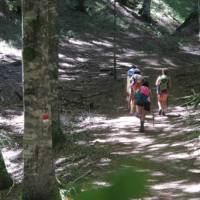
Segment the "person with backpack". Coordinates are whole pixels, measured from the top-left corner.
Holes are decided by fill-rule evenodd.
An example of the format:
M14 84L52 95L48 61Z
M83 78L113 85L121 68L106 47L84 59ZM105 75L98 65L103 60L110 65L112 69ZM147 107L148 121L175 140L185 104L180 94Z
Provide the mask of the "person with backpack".
M159 76L158 77L155 84L156 84L157 96L159 111L159 115L161 115L165 116L166 112L167 112L168 100L169 89L171 88L171 81L168 75L168 69L166 68L164 69L162 69L162 74Z
M150 97L150 93L149 82L146 80L145 79L142 83L142 84L139 89L135 92L135 98L136 108L140 118L140 127L139 131L142 132L144 131L144 125L145 119L147 112L150 112L150 101L151 103Z
M134 113L134 100L133 89L132 87L135 81L134 76L134 75L139 74L141 74L140 69L136 66L134 65L128 70L127 75L127 90L126 88L127 94L128 109L132 115L133 111Z

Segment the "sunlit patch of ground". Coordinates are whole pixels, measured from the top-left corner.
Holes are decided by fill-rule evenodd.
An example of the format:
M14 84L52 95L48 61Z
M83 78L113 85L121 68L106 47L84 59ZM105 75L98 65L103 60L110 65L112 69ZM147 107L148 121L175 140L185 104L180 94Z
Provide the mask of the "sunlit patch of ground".
M98 156L93 159L93 153L89 154L89 157L84 157L82 161L82 165L88 162L88 158L94 161L88 165L94 169L96 167L102 171L102 167L109 170L113 165L117 156L121 161L125 158L136 158L140 157L143 160L145 168L150 170L155 181L152 185L152 189L159 197L154 199L174 199L188 198L188 195L192 194L194 195L199 193L198 187L195 187L194 180L198 186L200 182L196 179L193 178L199 173L198 169L199 163L198 159L199 155L198 148L200 148L200 143L198 143L198 136L194 136L194 138L190 138L190 135L196 130L188 124L188 119L189 113L194 114L194 110L191 108L187 109L182 107L170 107L167 116L160 116L155 113L155 118L153 123L152 115L148 115L145 124L145 132L141 134L138 130L139 126L139 120L136 116L131 116L127 114L119 117L111 118L97 114L89 113L78 118L75 126L71 126L72 128L70 134L76 144L81 150L84 155L84 148L96 149ZM106 151L101 157L100 152L104 149ZM67 129L66 119L70 120L64 116L66 129ZM152 164L147 164L149 159ZM177 170L179 170L179 174L177 177ZM100 183L107 184L101 180ZM195 146L197 149L191 148ZM195 111L196 115L199 112ZM185 163L183 168L182 163ZM98 185L98 182L93 184Z
M12 175L12 179L17 183L20 183L22 181L23 173L22 156L22 149L14 148L16 149L12 149L5 148L2 152L8 172L9 173Z
M21 57L21 50L13 47L13 46L6 42L2 40L0 40L0 58L1 62L3 61L8 62L12 62L14 58L15 59L20 59Z

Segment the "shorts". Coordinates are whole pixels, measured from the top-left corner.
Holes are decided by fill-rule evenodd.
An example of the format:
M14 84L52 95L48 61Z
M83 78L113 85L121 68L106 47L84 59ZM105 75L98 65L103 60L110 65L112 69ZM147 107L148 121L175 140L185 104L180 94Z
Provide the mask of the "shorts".
M160 93L162 94L157 94L157 98L159 102L166 102L168 98L168 92L166 91L162 92Z
M137 98L136 97L136 102L135 102L137 106L140 106L144 108L144 110L149 112L150 110L150 104L151 104L148 100L147 101L148 97L142 95L141 98ZM139 95L137 96L139 97Z

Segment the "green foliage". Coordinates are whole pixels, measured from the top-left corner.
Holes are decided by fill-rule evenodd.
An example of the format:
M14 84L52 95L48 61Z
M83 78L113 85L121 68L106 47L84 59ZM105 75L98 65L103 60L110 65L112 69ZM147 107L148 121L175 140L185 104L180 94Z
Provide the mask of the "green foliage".
M190 99L186 101L183 105L184 106L194 106L194 108L197 108L199 106L200 102L200 93L196 93L198 94L193 94Z
M187 135L187 139L189 140L198 139L196 138L200 139L200 132L196 131L192 132L191 133Z
M0 134L0 149L4 147L5 146L13 144L12 143L11 138L4 133L2 131Z
M185 0L160 0L156 1L152 1L152 12L159 12L172 17L174 18L181 23L185 20L185 19L195 8L197 4L196 0L191 1Z
M179 15L180 18L185 18L189 13L190 15L190 11L191 13L193 9L194 10L197 5L197 1L195 0L190 1L186 0L175 0L177 1L171 0L162 0L171 7L177 15Z
M21 7L21 1L19 0L7 0L5 1L9 10L9 11L17 13L15 12L19 12L19 10Z
M144 197L148 194L147 183L147 174L144 172L136 170L131 167L128 167L124 169L121 169L111 174L107 179L108 182L110 186L105 187L96 189L92 189L84 191L85 192L80 192L80 188L79 187L78 191L76 187L71 187L70 189L66 190L61 190L62 196L67 196L75 200L128 200L132 198L140 198Z

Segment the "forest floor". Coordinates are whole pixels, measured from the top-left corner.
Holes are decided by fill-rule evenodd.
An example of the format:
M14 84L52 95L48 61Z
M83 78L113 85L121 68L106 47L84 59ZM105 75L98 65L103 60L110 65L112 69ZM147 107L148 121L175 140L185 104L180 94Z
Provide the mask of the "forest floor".
M59 84L62 126L63 130L67 137L66 143L61 147L57 149L55 155L57 177L65 184L73 183L75 179L82 189L107 186L106 177L109 172L128 164L148 172L151 177L149 181L150 193L146 199L170 200L174 199L187 200L200 200L200 183L199 179L200 167L200 147L199 130L200 110L181 106L192 93L191 88L199 93L199 66L200 46L195 38L187 38L183 39L166 36L158 38L145 33L140 30L132 32L119 29L117 33L117 80L113 80L113 38L113 31L109 26L83 23L84 15L79 13L67 22L66 31L70 26L76 33L76 28L79 27L79 35L69 38L63 36L60 42L59 57ZM12 189L6 197L8 191L0 192L0 200L18 200L16 196L20 190L20 183L22 179L22 151L23 117L21 86L21 61L20 50L11 48L2 42L0 50L1 62L0 70L1 74L0 81L1 103L0 124L1 130L0 134L5 138L10 138L10 143L7 148L2 149L8 170L19 187ZM139 132L139 119L128 114L125 92L126 84L126 74L128 67L134 64L138 65L142 72L149 79L152 90L152 111L147 117L144 134ZM172 81L172 87L169 100L169 111L167 116L158 116L154 84L156 79L162 67L168 67ZM156 117L153 123L152 114Z

